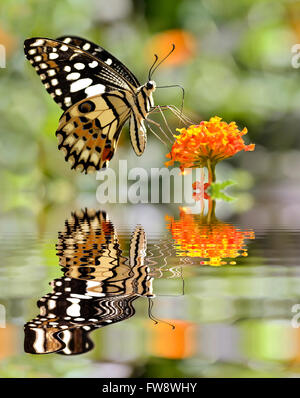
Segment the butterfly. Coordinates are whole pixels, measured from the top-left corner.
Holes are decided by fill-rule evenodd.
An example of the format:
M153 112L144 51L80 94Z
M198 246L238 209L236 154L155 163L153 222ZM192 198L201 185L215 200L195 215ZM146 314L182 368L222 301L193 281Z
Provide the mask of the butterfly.
M128 119L131 143L136 155L141 156L145 149L147 138L145 123L149 114L154 108L153 93L156 88L156 83L151 79L150 70L147 83L141 85L138 80L126 66L103 48L85 39L73 36L65 36L54 40L46 38L31 38L24 41L24 51L26 56L39 75L47 91L64 111L60 119L56 134L59 143L58 148L65 154L65 160L71 164L71 168L81 172L90 173L106 167L113 156L124 124Z

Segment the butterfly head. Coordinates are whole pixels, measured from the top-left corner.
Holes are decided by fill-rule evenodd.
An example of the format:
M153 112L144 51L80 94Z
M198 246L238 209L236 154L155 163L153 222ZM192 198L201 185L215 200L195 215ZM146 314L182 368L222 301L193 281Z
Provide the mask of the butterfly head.
M149 80L145 85L145 89L147 90L149 94L155 91L156 87L156 85L155 81L151 80Z

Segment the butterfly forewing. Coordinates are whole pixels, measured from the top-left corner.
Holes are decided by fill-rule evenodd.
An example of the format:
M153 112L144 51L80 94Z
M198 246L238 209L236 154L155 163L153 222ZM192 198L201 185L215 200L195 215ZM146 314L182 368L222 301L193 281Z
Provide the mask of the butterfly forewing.
M139 87L140 85L139 81L133 74L124 64L103 48L88 40L79 37L73 36L63 36L56 39L67 44L72 45L81 49L89 53L109 65L135 87Z
M88 97L118 89L132 91L133 87L126 79L107 64L98 58L77 47L55 40L43 38L33 38L25 41L25 52L26 56L35 68L47 90L56 102L65 110L74 104Z
M65 155L65 159L72 164L72 168L86 173L93 172L107 166L115 151L120 133L123 126L130 114L130 109L127 104L126 100L126 96L125 92L113 91L99 96L95 96L81 101L73 106L63 114L60 120L59 126L56 134L59 141L59 149L63 151Z

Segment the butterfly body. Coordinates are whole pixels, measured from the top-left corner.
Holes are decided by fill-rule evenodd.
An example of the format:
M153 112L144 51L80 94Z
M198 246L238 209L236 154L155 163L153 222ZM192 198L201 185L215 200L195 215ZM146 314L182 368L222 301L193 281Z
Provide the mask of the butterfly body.
M156 86L155 81L149 81L142 86L136 78L123 64L101 47L84 39L76 37L63 37L56 40L41 38L33 38L25 41L25 54L39 75L47 91L64 111L56 133L59 143L58 148L63 151L66 160L71 164L71 168L87 173L94 172L107 166L115 151L121 131L128 119L131 142L135 153L139 156L143 154L146 145L147 135L144 123L154 105L153 96Z

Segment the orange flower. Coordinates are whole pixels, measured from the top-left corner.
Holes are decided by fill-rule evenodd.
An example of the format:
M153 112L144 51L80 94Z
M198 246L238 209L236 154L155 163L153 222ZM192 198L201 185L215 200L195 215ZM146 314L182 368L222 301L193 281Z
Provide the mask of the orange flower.
M188 128L178 129L179 133L173 146L170 153L165 155L172 160L166 162L166 166L170 166L176 161L179 161L182 172L184 168L207 167L211 176L209 183L215 180L214 171L215 165L222 160L233 156L238 152L243 150L248 151L254 151L255 144L245 145L242 136L247 134L247 129L239 130L235 122L225 123L220 117L214 116L208 121L203 121L198 125L192 125Z
M199 263L203 265L219 266L225 264L237 264L233 259L242 256L247 256L247 249L245 243L245 239L255 239L254 231L250 230L243 231L231 224L221 222L212 216L211 221L206 217L188 213L185 209L180 209L180 219L175 221L173 217L167 217L168 222L167 227L171 232L172 236L175 241L175 245L178 256L197 257L205 259Z

